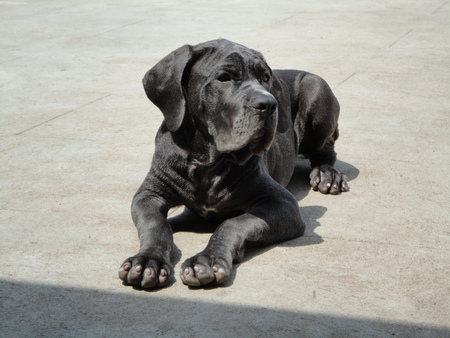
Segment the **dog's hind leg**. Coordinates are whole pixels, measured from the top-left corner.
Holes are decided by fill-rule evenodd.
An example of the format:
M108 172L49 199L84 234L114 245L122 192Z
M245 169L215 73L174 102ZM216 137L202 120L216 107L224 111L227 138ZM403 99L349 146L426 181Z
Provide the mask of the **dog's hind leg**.
M311 185L314 190L326 194L338 194L349 190L346 176L333 167L336 160L336 153L334 149L335 142L338 138L339 134L338 127L338 122L340 106L329 86L322 78L312 74L307 74L300 80L299 87L299 111L296 116L294 127L299 138L299 153L309 156L311 163L312 170L310 175Z

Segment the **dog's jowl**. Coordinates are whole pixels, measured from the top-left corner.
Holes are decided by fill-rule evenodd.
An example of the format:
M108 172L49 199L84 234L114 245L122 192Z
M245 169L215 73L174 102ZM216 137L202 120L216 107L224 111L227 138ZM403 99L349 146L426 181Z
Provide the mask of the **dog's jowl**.
M162 112L164 120L156 136L156 147L150 171L134 197L132 204L132 217L139 233L140 249L137 254L125 260L119 271L119 276L125 283L148 288L167 286L174 274L171 258L173 247L172 229L166 218L170 208L183 205L193 214L220 223L203 251L188 259L181 266L180 278L186 285L195 286L225 282L229 278L233 263L242 259L246 248L251 245L263 245L289 240L302 235L305 227L295 197L285 188L294 172L296 156L302 153L310 158L312 170L310 176L312 188L325 194L338 194L349 190L345 175L333 168L336 158L334 144L338 136L339 104L326 82L318 76L303 71L291 70L272 70L259 52L226 40L216 40L194 46L186 45L169 54L146 73L143 82L147 96Z

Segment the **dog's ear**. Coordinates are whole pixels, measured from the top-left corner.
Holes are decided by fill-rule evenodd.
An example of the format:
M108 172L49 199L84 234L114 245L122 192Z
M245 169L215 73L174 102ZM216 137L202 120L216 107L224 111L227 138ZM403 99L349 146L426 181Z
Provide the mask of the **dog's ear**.
M184 73L186 68L193 56L193 47L189 45L184 45L171 53L165 57L146 73L143 79L143 85L148 98L161 110L164 116L166 125L170 131L175 131L179 129L183 121L185 113L185 107L186 101L183 92L183 87L182 82Z
M273 74L272 89L270 93L274 95L278 102L278 117L277 132L283 133L287 131L292 121L290 105L289 89L285 83L279 80L275 74Z

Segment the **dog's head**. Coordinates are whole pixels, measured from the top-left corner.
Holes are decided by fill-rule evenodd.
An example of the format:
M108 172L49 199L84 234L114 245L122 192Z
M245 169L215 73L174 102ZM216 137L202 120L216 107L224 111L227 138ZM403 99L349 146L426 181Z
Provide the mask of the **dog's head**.
M274 75L261 54L238 44L225 40L215 40L194 46L186 45L172 52L147 72L143 80L144 88L149 99L162 111L168 129L173 132L179 129L183 123L190 123L208 139L213 141L218 152L232 154L238 162L243 163L254 155L261 155L270 148L276 132L285 132L290 124L290 113L288 92Z

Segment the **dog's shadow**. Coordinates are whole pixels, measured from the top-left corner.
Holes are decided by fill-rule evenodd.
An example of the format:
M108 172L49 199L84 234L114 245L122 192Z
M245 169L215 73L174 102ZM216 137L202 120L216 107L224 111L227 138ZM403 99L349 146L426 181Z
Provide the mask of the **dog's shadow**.
M278 246L287 247L296 247L321 244L324 241L322 237L315 233L315 229L321 225L319 221L327 211L327 208L323 206L301 206L300 210L303 220L306 225L304 236L285 242L262 247L256 247L247 249L243 260L239 264L234 264L232 274L226 283L219 285L221 287L227 287L232 285L235 277L236 271L240 264L249 260ZM213 233L220 224L208 221L186 209L182 213L169 219L173 232ZM296 198L299 202L311 192L309 173L311 169L309 160L300 156L297 160L293 176L287 188ZM349 182L357 178L359 174L359 170L351 164L341 161L337 161L335 166L340 172L345 173ZM175 245L173 256L173 263L174 265L180 261L182 255L180 249ZM218 285L211 284L208 288L218 287Z

